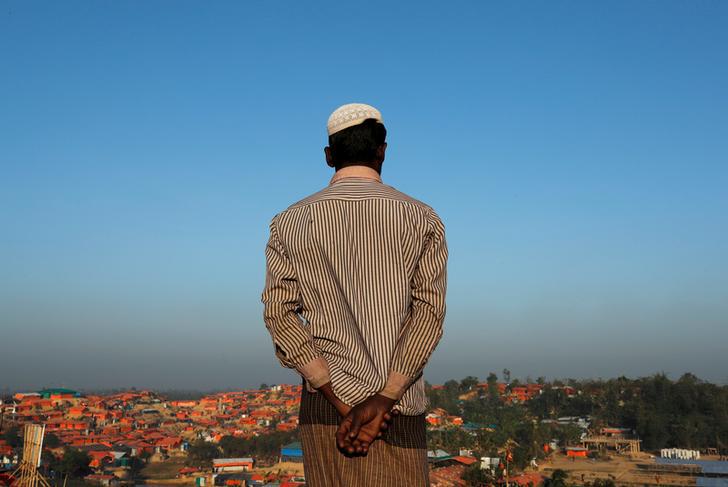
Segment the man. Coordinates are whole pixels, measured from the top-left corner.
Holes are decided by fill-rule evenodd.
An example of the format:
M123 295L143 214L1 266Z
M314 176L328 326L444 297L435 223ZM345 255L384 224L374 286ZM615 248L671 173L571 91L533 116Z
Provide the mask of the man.
M265 323L273 338L276 355L283 366L295 368L305 380L299 419L307 484L311 486L428 486L424 414L427 407L422 370L441 337L445 308L447 250L442 222L430 207L382 183L381 171L386 149L386 132L380 112L367 104L347 104L334 111L328 121L329 146L325 148L326 163L336 171L328 187L295 204L273 218L266 252L267 274L263 297Z

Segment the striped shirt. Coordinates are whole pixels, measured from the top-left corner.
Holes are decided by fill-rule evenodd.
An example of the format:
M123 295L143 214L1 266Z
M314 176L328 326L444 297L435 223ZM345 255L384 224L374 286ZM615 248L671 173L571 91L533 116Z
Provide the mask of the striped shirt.
M311 390L331 381L335 395L348 405L354 405L378 392L398 401L396 407L405 415L423 414L427 407L422 370L441 337L445 308L447 249L442 221L430 207L382 183L376 172L362 165L339 169L328 187L293 205L272 219L266 252L267 272L263 296L265 324L273 339L276 355L283 366L297 369Z

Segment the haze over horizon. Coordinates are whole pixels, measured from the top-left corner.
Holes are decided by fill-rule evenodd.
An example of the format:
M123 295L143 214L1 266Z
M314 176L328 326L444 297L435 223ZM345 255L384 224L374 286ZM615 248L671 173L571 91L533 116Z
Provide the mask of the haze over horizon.
M213 2L26 2L10 0L0 10L0 229L0 390L62 386L84 389L125 387L208 390L297 381L295 374L280 368L262 320L263 253L271 217L289 205L326 185L332 173L323 160L327 116L340 104L365 101L380 109L389 133L383 181L435 207L446 225L450 256L446 332L424 375L432 383L510 369L513 377L637 377L663 371L675 379L687 371L712 382L728 383L728 66L726 59L728 2L639 2L460 5L369 2L365 5Z

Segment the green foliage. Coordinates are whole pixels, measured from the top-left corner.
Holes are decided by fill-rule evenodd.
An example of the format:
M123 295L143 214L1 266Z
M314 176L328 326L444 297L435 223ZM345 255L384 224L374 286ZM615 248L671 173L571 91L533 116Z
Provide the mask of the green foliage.
M593 414L595 409L595 405L591 396L587 395L578 395L574 397L568 397L562 389L555 388L548 386L543 389L541 394L530 400L527 404L530 412L535 416L541 419L555 418L565 416L588 416Z
M456 452L462 448L469 449L478 448L479 445L477 436L469 433L459 428L446 428L448 429L427 430L427 439L428 449L434 450L441 449L450 452Z
M269 434L253 437L249 439L232 436L226 436L221 439L219 443L220 448L226 457L245 457L249 456L258 459L264 459L268 460L276 458L280 453L281 446L298 440L298 435L297 431L285 432L276 431Z
M488 385L488 394L491 398L495 399L499 396L499 392L497 384L498 379L495 373L491 372L488 376L486 381Z
M52 454L49 450L43 449L41 453L41 471L46 475L57 466L59 460Z
M463 393L470 391L476 387L478 383L478 378L473 376L467 376L461 380L460 385L460 391Z
M486 428L473 435L462 435L456 432L431 432L428 437L430 447L452 451L462 447L472 449L482 455L493 455L509 442L515 442L513 453L516 466L526 465L531 459L543 457L543 444L554 438L564 445L577 443L583 431L574 425L543 424L541 420L568 416L591 416L593 432L604 426L623 427L635 430L645 450L675 447L699 449L713 446L723 451L728 448L728 387L706 383L691 374L686 374L676 381L672 381L663 374L637 379L621 377L605 381L576 381L569 378L568 383L580 392L569 398L562 389L539 378L544 384L543 392L524 404L511 404L501 400L497 388L497 376L492 372L488 377L489 391L486 396L463 401L457 399L462 392L471 386L473 378L447 382L441 390L433 390L429 384L425 387L432 407L440 407L452 414L460 415L465 422L476 423Z
M479 463L476 463L467 467L463 473L461 478L466 482L468 486L479 487L483 487L493 485L494 479L487 471L479 468Z
M568 424L564 425L558 425L553 428L551 437L557 440L560 445L574 445L580 440L583 430L574 424Z
M22 439L20 436L20 428L16 425L12 425L5 430L2 435L3 440L10 446L13 448L21 447L22 443Z
M432 409L439 408L444 409L452 414L458 414L460 409L458 397L459 395L459 384L455 381L448 381L448 386L440 390L434 390L431 385L426 384L426 392ZM453 382L455 384L455 388L451 387Z
M51 433L46 433L44 439L44 446L48 447L49 448L55 448L60 447L61 443L59 439L55 434Z
M553 427L533 421L524 405L505 403L496 398L487 396L463 402L462 413L464 421L481 425L485 428L477 431L475 435L465 434L459 429L428 432L428 448L440 448L451 452L461 448L473 449L480 456L498 456L498 451L508 444L513 444L513 466L520 468L525 467L532 458L543 458L542 446L553 437Z
M511 382L511 373L509 369L505 368L504 368L502 372L505 383L507 383L507 384Z
M60 473L64 476L67 475L71 478L82 478L92 473L92 469L89 466L91 459L87 452L75 448L65 447L61 458L56 465L53 465L53 469Z
M653 376L634 380L623 378L607 381L603 386L603 393L596 398L596 416L602 424L628 427L636 430L644 449L653 450L669 447L691 448L696 449L710 447L725 449L728 445L728 387L706 383L691 374L686 374L674 383L663 374L658 374Z
M528 401L527 406L530 412L535 416L542 419L553 418L561 416L561 412L566 409L568 400L569 400L563 390L547 387L541 391L540 395Z
M568 416L592 416L594 429L603 426L616 426L629 428L636 431L644 449L655 450L668 447L698 448L715 447L724 450L728 445L728 387L705 383L692 374L686 374L676 381L672 381L662 373L653 376L632 380L624 377L603 381L570 382L584 393L571 398L566 397L562 390L547 386L540 395L527 403L530 413L540 419Z
M570 484L567 483L568 476L567 472L561 469L557 469L552 472L551 477L544 482L544 487L566 487Z
M215 444L201 440L197 440L191 444L188 451L187 464L193 466L203 468L212 468L212 459L220 457L220 448Z
M146 465L146 461L138 456L129 458L129 467L130 471L129 474L132 479L137 479L141 477L141 473L143 469Z

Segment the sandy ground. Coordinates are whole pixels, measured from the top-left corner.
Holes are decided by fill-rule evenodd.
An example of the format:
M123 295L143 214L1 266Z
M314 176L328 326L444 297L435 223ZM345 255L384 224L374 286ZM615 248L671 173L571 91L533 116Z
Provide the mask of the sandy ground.
M655 463L651 455L642 453L631 457L624 455L611 455L608 460L597 460L578 458L572 460L562 455L555 455L548 461L543 462L537 470L548 477L554 469L562 469L568 473L570 482L581 485L586 482L591 482L598 478L613 480L618 485L647 485L682 486L695 485L695 479L689 476L683 476L675 474L660 474L658 478L654 473L645 471L639 468L638 464L650 464Z
M280 471L282 473L286 473L298 475L303 475L304 471L303 467L303 463L284 462L280 462L268 467L256 468L253 470L255 473L266 474L270 472L277 473Z
M175 478L179 470L180 469L185 466L185 458L171 458L165 461L161 462L148 463L142 470L141 473L144 478L148 479L149 482L156 483L163 480L177 480Z

